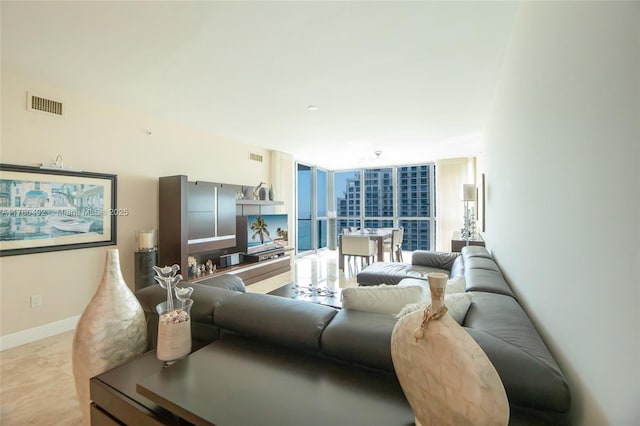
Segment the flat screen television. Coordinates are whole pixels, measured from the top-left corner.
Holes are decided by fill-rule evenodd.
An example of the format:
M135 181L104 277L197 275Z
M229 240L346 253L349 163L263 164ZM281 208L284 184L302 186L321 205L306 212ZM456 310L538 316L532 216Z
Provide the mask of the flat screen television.
M289 245L288 238L288 214L263 214L261 215L253 215L241 216L237 218L237 228L236 230L239 246L237 246L247 254L255 254L280 249L287 249Z

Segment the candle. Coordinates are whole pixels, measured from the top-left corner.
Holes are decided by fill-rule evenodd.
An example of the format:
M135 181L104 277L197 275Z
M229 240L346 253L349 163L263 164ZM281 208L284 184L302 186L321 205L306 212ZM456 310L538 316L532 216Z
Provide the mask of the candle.
M139 241L138 245L140 250L149 250L154 248L154 242L153 233L152 231L146 232L148 231L141 231L139 235Z

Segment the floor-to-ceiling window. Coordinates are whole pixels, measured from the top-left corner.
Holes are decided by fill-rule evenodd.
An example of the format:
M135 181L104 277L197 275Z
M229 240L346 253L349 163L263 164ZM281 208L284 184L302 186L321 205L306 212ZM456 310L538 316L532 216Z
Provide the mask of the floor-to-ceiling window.
M317 228L316 248L322 248L327 247L328 241L328 228L327 215L328 209L327 205L328 199L328 195L327 191L328 187L328 172L320 169L316 169L315 179L316 217L316 230Z
M434 171L434 166L429 164L397 167L397 210L398 226L404 227L403 249L411 251L419 249L427 250L434 246L435 240L432 230L435 230L434 221L435 211L432 211L435 185L433 185Z
M433 164L418 165L343 171L334 172L334 189L337 218L337 234L345 227L369 228L388 227L404 227L403 249L412 251L419 249L428 250L435 246L435 227L434 184L435 168Z
M364 169L363 199L364 205L364 228L388 228L394 226L394 201L393 168L378 168L374 169Z
M327 247L328 243L328 202L329 198L328 191L329 176L327 171L300 163L297 163L297 228L298 241L296 249L298 253Z
M312 178L311 167L298 162L297 167L297 239L296 252L302 252L307 251L312 249L312 196L313 192L312 187Z
M335 205L337 220L337 227L336 232L340 233L343 228L352 227L360 227L361 223L360 213L361 197L361 170L353 170L347 171L334 172L334 183Z

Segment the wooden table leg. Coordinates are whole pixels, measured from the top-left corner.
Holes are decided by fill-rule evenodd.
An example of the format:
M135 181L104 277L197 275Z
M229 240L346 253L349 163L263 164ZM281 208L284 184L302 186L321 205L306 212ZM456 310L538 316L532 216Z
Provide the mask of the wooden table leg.
M377 261L380 262L384 261L384 248L383 239L381 236L380 238L376 238L377 240L378 248Z

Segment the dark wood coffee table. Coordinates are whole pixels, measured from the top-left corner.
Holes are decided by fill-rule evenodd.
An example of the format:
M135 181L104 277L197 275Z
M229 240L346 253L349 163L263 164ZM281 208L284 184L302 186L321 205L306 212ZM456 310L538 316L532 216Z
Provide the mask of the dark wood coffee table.
M331 425L411 425L414 420L413 414L397 381L391 376L274 347L258 345L253 341L233 336L225 336L163 370L153 352L91 379L92 425L118 424L139 425L182 425L186 424L227 426L258 425L298 426Z

